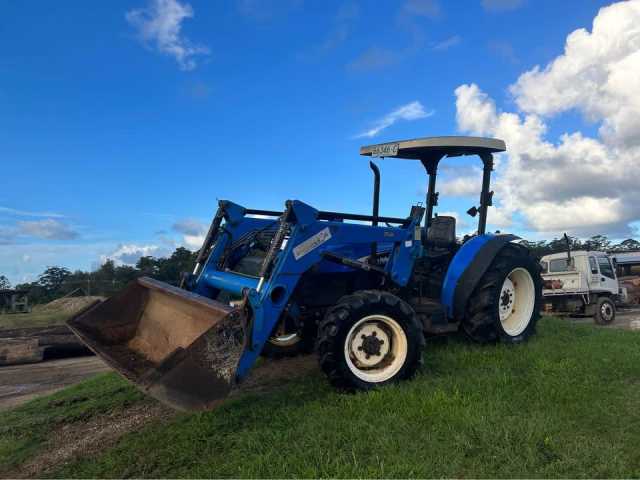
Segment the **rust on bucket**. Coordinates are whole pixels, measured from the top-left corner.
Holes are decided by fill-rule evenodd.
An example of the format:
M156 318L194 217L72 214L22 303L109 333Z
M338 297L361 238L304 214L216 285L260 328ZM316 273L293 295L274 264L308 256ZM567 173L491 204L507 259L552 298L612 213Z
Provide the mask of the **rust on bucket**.
M69 328L91 349L111 366L145 392L164 403L180 410L199 410L211 408L224 399L234 386L236 369L244 347L245 314L242 310L149 278L143 277L133 282L118 294L78 314L68 321Z

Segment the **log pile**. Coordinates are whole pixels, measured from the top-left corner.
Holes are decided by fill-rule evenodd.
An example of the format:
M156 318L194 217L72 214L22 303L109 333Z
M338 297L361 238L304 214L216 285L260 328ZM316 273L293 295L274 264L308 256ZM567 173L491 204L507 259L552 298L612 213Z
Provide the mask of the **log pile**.
M0 366L27 363L41 362L45 357L45 353L67 353L71 355L77 355L84 352L89 353L85 346L80 343L72 332L64 325L40 327L0 330Z

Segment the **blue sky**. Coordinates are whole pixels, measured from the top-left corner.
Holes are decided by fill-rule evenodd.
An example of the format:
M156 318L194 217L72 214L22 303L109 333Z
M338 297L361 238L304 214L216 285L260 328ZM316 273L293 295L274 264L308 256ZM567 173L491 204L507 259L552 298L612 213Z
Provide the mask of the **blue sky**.
M619 154L621 137L633 117L616 118L615 101L635 91L623 82L608 111L595 112L584 91L560 109L556 100L547 105L538 96L551 99L574 81L566 69L543 71L554 60L576 54L565 50L568 35L581 27L591 33L594 19L608 2L585 0L561 2L541 0L395 1L225 0L113 0L102 2L5 2L0 7L5 22L0 30L0 155L4 172L0 197L0 271L14 283L34 279L49 264L89 270L108 257L127 264L142 254L164 255L180 244L193 248L222 197L253 208L280 209L286 199L297 198L321 209L369 212L372 180L366 161L358 155L359 145L420 136L478 133L517 139L523 133L539 136L535 152L521 146L500 161L496 196L503 192L507 203L497 206L494 226L540 239L566 230L586 235L597 231L619 237L635 236L634 226L640 215L626 206L636 200L610 193L567 192L559 199L569 212L588 197L610 209L573 224L546 223L519 193L513 193L516 172L563 156L563 145L600 152L591 163L600 168ZM421 201L426 177L417 162L383 160L382 164L382 214L405 215L413 203ZM464 183L474 172L469 160L450 160L454 167L443 171L440 212L463 212L476 202ZM623 74L635 60L640 43L631 43L630 51L615 54ZM615 19L602 27L623 35L638 35ZM578 146L562 139L563 133L580 134ZM623 159L628 162L638 145L631 141ZM544 123L544 133L530 129L534 119ZM516 131L509 126L507 114L519 118ZM478 121L473 115L492 108L496 110ZM461 230L470 230L469 221L460 214ZM637 11L637 0L618 7ZM571 172L571 157L561 161ZM595 31L585 42L599 41ZM585 58L585 66L602 58Z

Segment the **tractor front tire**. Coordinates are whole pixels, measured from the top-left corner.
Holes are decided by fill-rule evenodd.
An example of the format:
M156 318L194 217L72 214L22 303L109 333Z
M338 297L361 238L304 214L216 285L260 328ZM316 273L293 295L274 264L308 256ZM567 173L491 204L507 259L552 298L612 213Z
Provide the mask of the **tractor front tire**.
M417 319L414 311L408 304L393 294L384 291L366 290L342 297L337 304L326 312L324 319L319 326L317 344L320 366L334 387L345 391L368 390L414 376L422 362L422 354L425 343L421 325Z
M470 338L479 343L492 343L498 341L511 344L523 342L535 333L536 324L539 319L542 295L542 283L539 264L526 249L517 245L507 245L498 254L470 297L467 305L465 318L462 323L463 329Z

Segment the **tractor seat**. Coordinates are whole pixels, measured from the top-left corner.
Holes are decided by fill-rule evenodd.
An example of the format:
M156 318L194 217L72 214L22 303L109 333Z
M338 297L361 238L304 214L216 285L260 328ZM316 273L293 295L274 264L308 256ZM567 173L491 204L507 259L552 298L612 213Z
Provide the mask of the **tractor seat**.
M432 220L427 232L427 243L429 252L438 253L442 253L449 252L451 248L456 244L456 219L451 216L435 216Z

